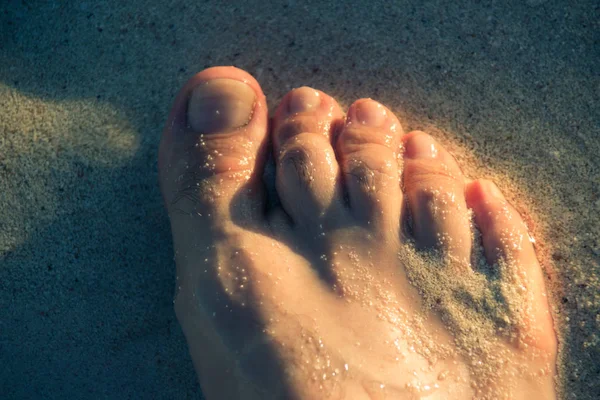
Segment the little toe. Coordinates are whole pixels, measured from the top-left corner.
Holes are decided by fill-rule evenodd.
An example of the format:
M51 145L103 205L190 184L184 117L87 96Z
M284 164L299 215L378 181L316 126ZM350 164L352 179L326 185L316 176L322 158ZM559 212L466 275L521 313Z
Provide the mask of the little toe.
M522 310L526 325L525 340L531 345L535 345L548 351L553 355L556 350L556 341L542 271L538 262L528 229L519 214L505 199L503 195L493 182L485 180L477 180L467 184L465 193L468 206L473 210L475 222L481 232L483 245L488 263L501 269L500 274L502 279L506 280L516 287L525 300Z
M395 115L383 105L371 99L362 99L355 102L349 109L346 123L337 140L336 149L342 168L352 213L365 224L381 228L386 232L399 233L400 212L402 207L402 193L400 187L400 175L398 167L398 159L400 138L403 134L402 127Z
M469 263L472 243L469 216L464 195L464 177L454 158L430 136L422 132L415 131L405 136L404 171L404 186L412 221L412 229L418 248L435 248L463 263Z
M260 214L264 195L261 180L266 147L268 117L265 97L257 81L245 71L232 67L213 67L198 73L188 81L178 94L164 130L159 151L159 173L162 194L172 219L179 216L208 218L210 224L232 221L232 210L244 217L256 217ZM232 207L233 199L240 200Z
M276 112L273 129L273 141L276 164L276 187L283 207L295 224L306 225L314 225L315 221L327 217L336 218L335 215L344 207L338 176L338 166L334 151L331 145L331 139L333 132L342 121L343 113L335 100L324 93L308 87L301 87L290 92L284 97Z
M481 179L469 183L466 187L466 200L468 205L473 211L476 223L482 234L482 240L487 260L492 266L502 260L520 260L529 263L537 258L526 226L519 215L505 199L503 195L493 182Z

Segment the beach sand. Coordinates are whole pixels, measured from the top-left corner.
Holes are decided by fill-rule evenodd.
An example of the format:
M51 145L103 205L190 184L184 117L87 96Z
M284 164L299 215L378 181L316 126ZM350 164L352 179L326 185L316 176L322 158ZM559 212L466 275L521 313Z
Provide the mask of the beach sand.
M8 0L0 5L0 357L0 392L5 399L132 398L202 398L183 337L173 311L174 267L169 225L157 184L157 147L169 108L180 86L197 71L213 65L235 65L251 72L263 86L271 107L290 89L307 84L331 94L345 107L359 97L374 97L396 112L408 130L418 128L429 132L452 151L468 176L492 178L528 220L554 296L557 329L561 331L561 384L564 399L600 399L600 98L599 7L597 1L559 1L527 0L502 2L384 1L355 2L289 1L273 5L253 0L224 5L217 1L39 2Z

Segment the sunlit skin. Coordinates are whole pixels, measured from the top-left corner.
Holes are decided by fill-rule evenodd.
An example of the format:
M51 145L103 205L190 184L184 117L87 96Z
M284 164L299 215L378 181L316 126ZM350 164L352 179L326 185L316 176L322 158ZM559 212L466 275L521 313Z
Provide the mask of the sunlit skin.
M196 74L180 91L168 119L159 150L160 186L171 224L177 269L175 306L203 392L207 399L291 399L470 398L555 399L554 382L557 343L545 290L543 276L524 222L491 181L465 179L454 158L426 132L404 132L400 122L388 108L368 98L355 101L345 114L335 100L323 92L304 86L285 95L270 123L266 99L257 81L245 71L231 67L214 67ZM476 245L482 245L487 263L507 282L506 293L516 293L520 300L510 309L511 313L479 341L472 341L438 311L447 305L425 307L425 292L414 285L420 268L439 260L440 271L468 281L476 275L471 261ZM275 163L273 196L268 196L264 171L269 152ZM476 343L483 352L468 352L465 343ZM474 225L481 233L480 243L474 243L472 233ZM427 264L410 264L422 254Z

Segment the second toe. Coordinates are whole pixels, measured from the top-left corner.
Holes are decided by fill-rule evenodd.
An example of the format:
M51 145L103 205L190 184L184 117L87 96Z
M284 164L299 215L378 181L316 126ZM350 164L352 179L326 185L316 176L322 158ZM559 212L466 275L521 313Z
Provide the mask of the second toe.
M276 188L283 208L296 225L309 227L326 224L328 220L336 220L343 208L343 200L338 176L339 168L331 143L331 139L337 126L342 122L343 114L338 104L334 99L322 92L308 87L303 87L292 90L284 97L276 112L273 123L272 139L276 164Z

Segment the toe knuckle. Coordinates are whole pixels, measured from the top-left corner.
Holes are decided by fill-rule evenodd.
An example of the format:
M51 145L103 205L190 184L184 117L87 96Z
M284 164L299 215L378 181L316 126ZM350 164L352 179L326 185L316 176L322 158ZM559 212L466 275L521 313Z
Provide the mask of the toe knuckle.
M359 150L365 146L369 146L374 145L378 147L390 148L392 142L390 133L388 132L366 128L361 126L351 127L347 126L340 134L338 138L338 144L343 152L350 153Z
M327 136L330 127L326 124L319 124L313 117L298 115L287 120L277 129L277 133L276 135L279 143L284 143L293 138L308 132L311 132L323 136Z
M193 145L184 152L174 156L169 169L166 173L171 177L168 190L170 196L167 200L174 210L189 213L200 207L218 191L218 187L224 182L240 184L248 180L252 172L256 151L252 147L245 145L244 141L235 142L231 141L207 141L199 146Z
M366 191L371 191L374 186L375 188L375 175L374 171L368 168L364 165L356 165L349 170L348 174L352 176L357 183Z
M312 180L312 163L310 160L310 155L308 149L301 147L295 147L284 152L280 160L283 172L296 177L299 182L306 184Z
M433 165L429 163L418 163L413 162L409 163L406 163L404 169L404 183L407 189L429 187L442 187L450 185L453 186L457 185L460 179L450 170L442 165Z
M365 189L371 190L376 187L385 182L398 182L398 166L388 158L370 158L360 157L362 158L349 160L346 166L346 170L349 175Z

